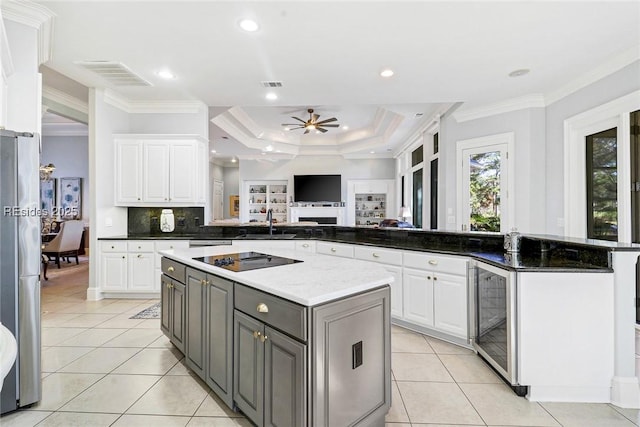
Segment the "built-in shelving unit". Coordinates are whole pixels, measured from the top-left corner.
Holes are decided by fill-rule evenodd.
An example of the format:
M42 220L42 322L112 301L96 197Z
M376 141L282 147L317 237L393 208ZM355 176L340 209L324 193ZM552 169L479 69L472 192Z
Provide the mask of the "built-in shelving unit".
M355 198L355 225L378 225L385 217L386 219L387 198L385 193L366 194L362 193L356 193Z
M246 182L245 189L246 187L247 213L248 222L261 222L266 221L267 210L272 209L274 222L287 222L288 214L288 186L287 181L257 181L255 182Z

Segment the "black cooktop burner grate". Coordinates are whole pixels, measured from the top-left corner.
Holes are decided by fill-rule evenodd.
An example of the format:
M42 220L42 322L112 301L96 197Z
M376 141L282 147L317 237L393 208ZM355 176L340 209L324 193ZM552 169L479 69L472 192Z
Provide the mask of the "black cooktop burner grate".
M252 252L244 252L202 257L195 257L194 259L202 262L232 271L237 272L247 271L251 270L292 264L301 262L303 261L278 256L250 251Z

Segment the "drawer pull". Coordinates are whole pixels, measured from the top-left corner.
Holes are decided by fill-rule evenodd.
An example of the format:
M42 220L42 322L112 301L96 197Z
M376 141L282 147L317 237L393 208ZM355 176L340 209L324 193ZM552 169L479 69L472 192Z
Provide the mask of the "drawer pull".
M433 280L436 281L437 281L437 277L434 276Z
M125 256L123 254L122 259L125 259Z
M138 249L141 249L141 246L138 246Z
M371 255L375 258L379 258L380 256L379 254L375 253L374 253Z
M174 286L170 283L166 283L167 288L169 288L169 289L173 287Z
M260 339L263 344L268 338L266 335L261 335L263 336L260 336Z
M260 313L268 313L269 311L267 304L261 303L257 305L257 311Z
M331 248L331 252L335 252L338 250L335 248Z
M427 262L431 265L437 265L438 263L438 261L434 260L430 260Z
M205 279L201 279L201 285L203 285L203 286L207 284L207 281Z
M301 245L303 246L301 247L308 248L309 246L309 244L305 243Z
M171 249L173 249L173 246L168 247Z
M253 334L254 339L256 339L260 337L261 335L261 333L257 331L254 331Z
M142 258L142 254L138 254L137 257L138 258Z
M431 280L431 276L427 276L427 280Z
M174 272L175 270L176 269L172 266L171 266L169 267L168 268L168 272Z

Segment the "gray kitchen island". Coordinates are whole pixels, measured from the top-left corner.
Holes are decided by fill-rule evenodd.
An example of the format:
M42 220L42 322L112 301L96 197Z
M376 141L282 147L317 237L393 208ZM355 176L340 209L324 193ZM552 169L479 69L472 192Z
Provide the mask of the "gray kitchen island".
M240 245L207 247L162 251L162 305L161 326L164 333L185 356L186 365L204 381L230 408L241 410L256 426L382 426L391 404L390 287L393 277L383 268L370 262L275 248L256 248L249 242Z

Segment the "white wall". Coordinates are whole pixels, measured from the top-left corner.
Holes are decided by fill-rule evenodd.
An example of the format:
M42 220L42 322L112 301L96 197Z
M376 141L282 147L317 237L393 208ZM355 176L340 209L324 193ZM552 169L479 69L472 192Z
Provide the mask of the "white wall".
M89 171L88 140L88 136L43 136L42 143L41 164L47 164L52 163L57 167L52 176L53 178L74 177L78 177L82 178L81 210L81 218L85 223L89 222ZM57 181L57 193L59 196L59 181ZM57 199L57 206L61 202Z
M395 159L346 159L341 156L299 156L291 160L270 161L266 160L240 160L239 175L240 182L250 180L292 180L293 175L324 174L342 174L342 197L346 202L347 192L347 181L354 179L395 179Z
M564 235L564 227L559 224L559 220L563 220L564 212L564 120L640 89L640 61L636 61L620 70L546 107L546 156L545 161L547 180L545 191L546 195L547 234Z

